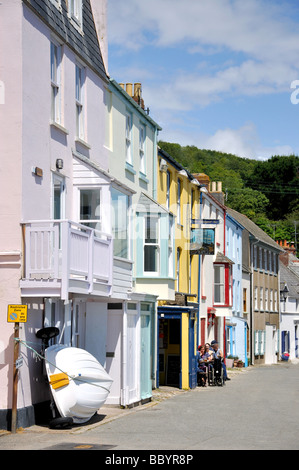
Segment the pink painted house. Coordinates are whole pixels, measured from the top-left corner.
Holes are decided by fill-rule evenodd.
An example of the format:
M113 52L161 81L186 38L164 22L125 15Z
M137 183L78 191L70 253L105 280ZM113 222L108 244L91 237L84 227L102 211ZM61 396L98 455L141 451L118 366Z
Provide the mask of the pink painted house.
M22 341L20 352L24 364L19 368L18 407L18 426L28 426L38 421L44 410L48 413L49 389L43 377L43 364L29 347L40 353L41 343L35 333L43 327L56 326L60 332L55 341L88 349L105 367L107 352L106 348L107 318L111 300L126 301L132 282L132 264L127 264L124 270L115 269L111 216L111 183L122 185L108 172L108 157L105 145L106 89L108 84L105 19L106 0L2 0L0 7L0 81L1 87L0 114L0 155L1 160L0 183L1 192L0 273L0 429L10 429L10 418L12 399L14 324L7 321L7 310L9 304L27 304L29 320L21 325L20 337ZM126 288L119 289L120 280Z

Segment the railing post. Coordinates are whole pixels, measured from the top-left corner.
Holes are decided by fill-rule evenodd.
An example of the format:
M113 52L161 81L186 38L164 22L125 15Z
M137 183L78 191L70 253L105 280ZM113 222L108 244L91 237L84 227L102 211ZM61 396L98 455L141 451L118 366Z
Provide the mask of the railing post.
M88 268L88 272L89 292L92 292L93 290L94 267L94 230L90 230L92 231L89 231L89 242L88 251L89 259Z
M61 224L61 250L63 254L62 259L61 285L61 296L62 300L68 300L69 287L70 265L70 225L68 221L62 221Z

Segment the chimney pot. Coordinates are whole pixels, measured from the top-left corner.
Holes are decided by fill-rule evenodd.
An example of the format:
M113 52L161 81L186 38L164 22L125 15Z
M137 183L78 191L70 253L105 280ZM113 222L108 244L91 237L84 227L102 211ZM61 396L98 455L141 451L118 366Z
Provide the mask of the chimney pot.
M130 96L132 97L132 83L126 83L126 91L129 95Z

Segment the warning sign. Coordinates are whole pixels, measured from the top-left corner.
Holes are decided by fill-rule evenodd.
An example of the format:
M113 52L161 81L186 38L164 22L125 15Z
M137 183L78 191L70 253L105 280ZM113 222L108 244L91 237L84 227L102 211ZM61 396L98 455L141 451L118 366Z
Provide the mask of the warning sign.
M10 322L19 322L23 323L27 322L27 305L8 305L8 314L7 321Z

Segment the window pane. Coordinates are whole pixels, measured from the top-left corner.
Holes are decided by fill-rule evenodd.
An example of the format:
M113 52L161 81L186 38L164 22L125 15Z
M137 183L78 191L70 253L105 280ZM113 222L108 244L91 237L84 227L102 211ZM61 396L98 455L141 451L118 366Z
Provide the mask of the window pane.
M145 236L145 243L157 243L158 241L158 218L152 217L147 217L146 220L146 226L145 231L146 229Z
M224 281L224 267L222 266L215 266L214 271L215 279L215 283L223 283Z
M76 100L79 102L81 102L81 95L82 77L82 71L80 67L78 66L76 66Z
M100 221L100 189L84 189L80 191L80 222L86 223L83 221L94 221L94 223L87 223L88 226L95 228L99 228L99 225L97 221Z
M144 250L144 270L147 272L157 272L158 260L158 249L156 246L150 245L145 245Z
M112 198L112 230L114 237L114 256L116 256L124 258L128 258L128 216L129 200L128 196L113 188L111 192Z
M215 303L219 303L224 304L224 286L222 285L215 285L214 299Z

